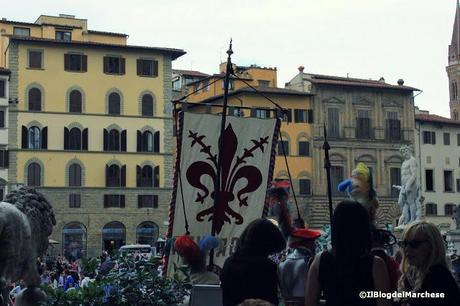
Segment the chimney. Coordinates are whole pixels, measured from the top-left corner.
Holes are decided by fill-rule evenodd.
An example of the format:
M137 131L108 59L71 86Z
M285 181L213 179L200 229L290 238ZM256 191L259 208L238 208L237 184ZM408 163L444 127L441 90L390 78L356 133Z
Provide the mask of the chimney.
M404 84L404 80L403 79L399 79L397 82L399 86L403 86Z
M303 73L303 72L305 68L305 67L301 65L301 66L298 67L299 72L302 73Z

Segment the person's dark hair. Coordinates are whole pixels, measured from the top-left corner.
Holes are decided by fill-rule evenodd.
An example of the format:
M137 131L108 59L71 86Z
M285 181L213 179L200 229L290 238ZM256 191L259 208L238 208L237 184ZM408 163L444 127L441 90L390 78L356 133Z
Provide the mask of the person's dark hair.
M236 255L263 256L267 256L274 253L282 251L286 246L286 242L280 230L270 221L266 219L256 219L248 225L241 235L237 243L236 250Z
M334 211L332 222L331 237L333 255L341 262L350 263L356 262L361 257L369 253L372 241L371 226L368 212L362 205L355 201L345 200L340 202Z

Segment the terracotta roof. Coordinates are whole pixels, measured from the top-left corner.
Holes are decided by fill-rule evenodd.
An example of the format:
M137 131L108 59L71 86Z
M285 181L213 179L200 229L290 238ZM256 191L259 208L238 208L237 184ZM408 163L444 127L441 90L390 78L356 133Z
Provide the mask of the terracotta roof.
M420 91L419 89L407 86L401 85L393 85L380 81L374 80L370 80L355 78L351 78L325 75L313 74L304 73L304 79L309 79L312 83L316 84L333 85L352 86L369 87L394 89L410 91Z
M289 89L282 88L266 87L254 87L258 92L268 95L276 95L299 96L313 96L313 94ZM243 93L258 94L255 90L249 87L245 87L235 90L229 91L228 96L233 96L238 95ZM223 98L223 93L197 102L192 103L209 103L216 100Z
M9 69L2 67L0 67L0 74L5 75L9 75L11 72Z
M415 120L418 121L424 122L439 123L449 124L458 125L460 126L460 121L451 119L437 115L429 114L416 114L415 116Z
M129 35L127 34L111 32L100 31L92 30L87 30L88 34L99 34L104 35L115 36L128 37Z
M295 90L283 88L273 87L266 87L254 86L254 88L258 90L260 92L268 94L281 94L286 95L307 96L313 96L313 94L309 93L302 92ZM241 92L248 93L255 93L255 92L252 88L248 87L244 87L234 91L232 92L237 93Z
M199 77L209 77L209 74L204 73L197 71L192 70L188 70L172 69L173 73L175 73L183 75Z
M10 35L4 35L9 37L14 40L30 42L55 44L62 45L71 45L92 47L122 49L145 51L153 51L163 53L171 54L173 60L187 53L184 50L180 49L169 48L155 47L139 46L129 45L111 44L94 42L72 41L62 41L51 39L47 39L32 37L26 37Z
M26 22L22 22L9 20L0 20L0 23L13 24L28 26L35 26L39 27L42 25L38 24Z
M214 74L200 80L197 80L189 83L185 86L190 86L195 85L195 84L203 81L203 80L215 78L224 79L225 77L225 73L220 73L218 74ZM247 81L248 80L252 80L252 78L247 78L239 76L241 77L239 78ZM237 79L235 76L231 75L230 74L230 79L237 80Z

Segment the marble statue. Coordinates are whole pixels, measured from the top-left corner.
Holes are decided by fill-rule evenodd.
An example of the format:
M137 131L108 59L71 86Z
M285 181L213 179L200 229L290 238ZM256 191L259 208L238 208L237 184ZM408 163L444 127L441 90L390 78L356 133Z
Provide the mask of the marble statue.
M413 155L410 146L404 145L399 148L404 160L401 167L401 186L397 186L393 185L393 187L400 190L399 195L398 203L401 209L402 214L401 215L398 222L398 227L420 219L421 217L421 207L420 200L421 196L420 187L417 180L417 174L418 168L417 163Z
M455 222L455 228L456 230L460 230L460 205L456 205L455 207L454 205L454 209L452 218Z
M19 293L16 300L16 306L22 306L37 305L39 301L43 299L45 295L37 288L40 284L40 277L38 273L36 263L37 257L45 254L48 247L48 237L52 234L53 227L56 223L55 216L51 205L42 194L31 188L27 187L23 187L12 192L6 196L5 202L0 202L0 306L5 306L8 301L8 292L5 285L9 282L14 282L23 280L28 287Z

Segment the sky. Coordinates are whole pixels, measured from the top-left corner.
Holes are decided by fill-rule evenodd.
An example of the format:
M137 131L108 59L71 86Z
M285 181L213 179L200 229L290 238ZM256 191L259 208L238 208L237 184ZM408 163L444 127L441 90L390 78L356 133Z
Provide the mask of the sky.
M0 3L0 17L15 21L34 22L39 15L73 14L78 18L87 19L89 29L94 30L125 33L129 35L128 43L134 45L179 48L188 53L173 62L173 68L198 70L209 74L218 73L219 63L225 61L229 40L233 39L233 62L238 65L256 64L263 67L276 67L278 72L278 86L282 87L298 73L297 67L305 66L305 72L377 80L383 76L387 83L396 84L401 77L407 86L413 86L423 91L415 97L415 104L423 109L442 116L449 116L448 80L446 70L449 46L451 39L457 0L244 0L132 0L128 1L110 0L82 0L74 1L52 0L16 0Z

